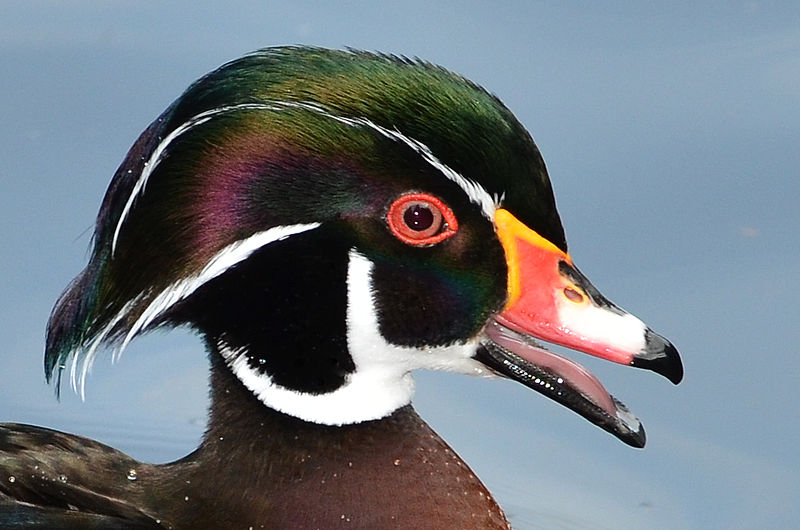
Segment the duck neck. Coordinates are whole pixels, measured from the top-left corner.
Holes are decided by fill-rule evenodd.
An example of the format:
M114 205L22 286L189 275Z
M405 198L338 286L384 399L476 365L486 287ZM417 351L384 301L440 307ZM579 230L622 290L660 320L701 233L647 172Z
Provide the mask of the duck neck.
M507 522L501 510L479 479L440 437L419 417L410 405L400 408L384 419L343 426L330 426L307 422L267 408L228 369L220 355L212 351L210 419L204 441L192 460L192 467L198 475L211 466L215 471L214 481L232 480L229 488L222 484L213 503L224 508L216 511L223 526L246 525L295 528L328 527L345 521L360 527L396 527L507 528ZM197 476L198 482L212 478Z

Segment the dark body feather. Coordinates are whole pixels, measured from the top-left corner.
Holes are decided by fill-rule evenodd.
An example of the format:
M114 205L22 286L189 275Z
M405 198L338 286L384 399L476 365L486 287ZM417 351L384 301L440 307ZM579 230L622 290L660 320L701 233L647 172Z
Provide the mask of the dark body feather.
M382 420L340 427L316 425L265 408L224 366L212 372L212 407L208 430L199 449L177 462L158 466L135 461L121 452L87 438L19 424L0 425L0 522L22 528L145 528L363 528L500 529L509 527L500 507L467 465L408 405Z

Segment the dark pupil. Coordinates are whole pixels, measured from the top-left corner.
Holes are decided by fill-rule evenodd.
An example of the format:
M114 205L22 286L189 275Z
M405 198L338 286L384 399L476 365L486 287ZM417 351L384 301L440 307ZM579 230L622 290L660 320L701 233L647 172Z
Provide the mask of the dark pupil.
M409 207L403 214L403 220L409 228L415 231L424 231L431 227L434 221L434 216L429 207L417 204L416 204Z

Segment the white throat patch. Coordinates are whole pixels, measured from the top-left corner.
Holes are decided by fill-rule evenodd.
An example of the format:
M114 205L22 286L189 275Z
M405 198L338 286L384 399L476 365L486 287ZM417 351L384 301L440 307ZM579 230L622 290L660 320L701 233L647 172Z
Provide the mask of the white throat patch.
M350 250L347 283L347 345L355 365L355 371L347 377L344 384L334 391L322 394L312 394L298 391L274 383L271 378L250 366L247 351L232 349L224 343L218 344L219 350L233 372L266 406L309 422L331 425L349 424L383 418L399 408L410 403L414 390L414 383L411 371L418 368L446 370L481 376L490 375L489 371L480 363L472 358L479 340L475 337L463 344L419 349L389 344L380 334L373 295L372 276L372 262L354 250Z

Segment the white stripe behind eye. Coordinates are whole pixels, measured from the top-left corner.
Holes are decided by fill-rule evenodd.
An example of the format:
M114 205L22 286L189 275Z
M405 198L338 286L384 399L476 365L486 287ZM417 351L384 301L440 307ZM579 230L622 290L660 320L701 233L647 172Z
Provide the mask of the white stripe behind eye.
M255 251L271 243L282 240L294 235L319 227L320 223L314 223L277 226L255 234L243 240L237 241L225 247L214 255L199 272L195 273L172 284L158 294L148 305L129 330L120 348L122 351L134 336L145 328L168 309L190 295L207 282L217 277L235 265L245 260Z
M458 185L465 193L471 202L479 206L487 219L493 221L495 211L503 200L503 195L493 197L478 183L465 177L439 160L426 144L402 134L398 129L389 129L379 125L366 118L354 118L338 116L329 112L318 105L312 103L275 101L270 103L249 103L220 107L203 112L193 117L172 131L160 142L144 165L142 171L133 187L115 227L111 245L112 257L115 251L122 226L130 212L137 197L144 193L148 179L161 161L169 145L179 137L196 127L220 115L243 110L263 110L280 111L289 108L297 108L311 111L353 127L360 126L367 127L390 139L400 142L408 146L445 177Z
M471 202L481 207L482 212L487 219L493 221L494 213L503 199L503 195L493 197L478 183L465 177L439 160L427 145L413 138L406 136L396 129L392 130L378 125L366 118L351 118L336 116L316 107L311 107L333 119L352 126L360 125L368 127L388 138L405 144L421 156L427 162L447 178L458 185L465 193Z
M255 251L271 243L283 240L294 235L317 228L321 223L314 223L290 225L273 227L228 245L215 254L200 271L170 285L153 298L128 331L122 342L113 353L112 360L117 361L132 339L168 309L190 295L203 285L249 257ZM77 373L78 356L76 351L72 351L73 359L70 372L73 391L80 392L81 398L85 399L85 381L100 347L123 318L143 300L145 294L141 294L128 301L123 307L97 334L84 351L80 374Z
M121 228L138 196L144 193L148 179L161 161L167 149L172 142L187 132L219 115L241 110L280 110L287 106L278 103L273 105L265 104L243 104L221 107L200 113L179 126L167 135L156 147L149 158L144 164L142 171L134 185L117 223L112 240L112 257L115 251Z

